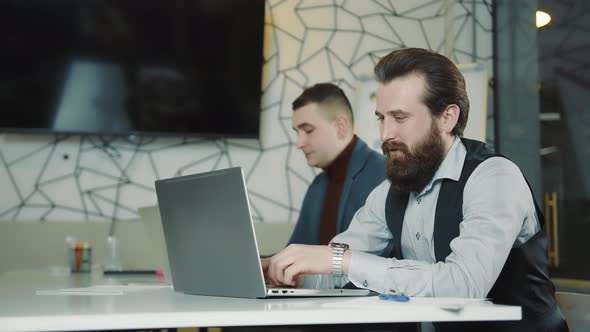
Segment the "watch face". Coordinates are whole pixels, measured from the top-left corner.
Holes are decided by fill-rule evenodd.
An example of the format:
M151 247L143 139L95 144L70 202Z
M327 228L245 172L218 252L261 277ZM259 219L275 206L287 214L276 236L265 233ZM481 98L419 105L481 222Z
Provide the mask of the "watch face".
M331 244L330 242L330 247L335 248L341 248L345 250L349 249L349 246L347 244L343 243L338 243L332 242Z

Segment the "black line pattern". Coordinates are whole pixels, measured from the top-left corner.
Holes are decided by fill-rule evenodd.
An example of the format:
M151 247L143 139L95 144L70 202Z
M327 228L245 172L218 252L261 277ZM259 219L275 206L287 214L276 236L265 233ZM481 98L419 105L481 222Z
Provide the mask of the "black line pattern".
M491 4L489 0L457 1L453 4L451 20L453 27L451 35L445 35L445 1L434 0L414 1L377 0L357 1L324 1L268 0L266 5L262 111L260 140L226 139L210 140L195 138L160 138L56 135L40 136L6 134L0 137L0 182L1 186L0 221L104 221L139 218L135 208L156 203L153 181L162 178L238 165L244 167L254 218L259 222L295 222L306 187L318 171L307 166L301 153L296 150L290 122L290 103L304 87L322 81L330 81L340 85L354 102L356 81L370 74L379 58L394 49L412 46L429 48L443 53L447 38L452 36L455 43L451 57L458 63L475 61L486 64L491 74L492 59Z

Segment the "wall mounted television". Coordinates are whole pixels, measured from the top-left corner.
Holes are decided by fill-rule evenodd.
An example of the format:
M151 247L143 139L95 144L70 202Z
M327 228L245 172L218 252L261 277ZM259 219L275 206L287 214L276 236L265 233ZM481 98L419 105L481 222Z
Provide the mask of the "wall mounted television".
M195 135L213 137L258 137L259 129L264 18L264 0L28 0L0 0L0 20L3 24L0 72L0 132L95 134L122 135Z

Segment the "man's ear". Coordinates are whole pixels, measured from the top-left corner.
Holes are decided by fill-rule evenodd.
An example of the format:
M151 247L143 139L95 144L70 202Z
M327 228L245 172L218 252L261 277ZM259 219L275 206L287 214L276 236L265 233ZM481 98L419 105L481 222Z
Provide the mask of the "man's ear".
M337 115L334 121L335 125L337 129L337 134L338 138L342 139L347 137L351 126L350 120L345 116L343 115Z
M446 108L442 113L439 118L441 119L440 126L441 124L441 131L444 133L451 134L456 125L458 121L460 112L460 108L455 104L449 104Z

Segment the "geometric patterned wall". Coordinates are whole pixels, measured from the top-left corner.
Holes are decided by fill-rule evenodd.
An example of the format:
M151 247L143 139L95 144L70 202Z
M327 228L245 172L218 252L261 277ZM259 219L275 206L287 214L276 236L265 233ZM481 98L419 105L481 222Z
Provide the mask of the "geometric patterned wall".
M320 1L268 0L266 5L261 130L259 140L248 139L154 138L64 135L34 135L2 134L0 140L0 222L24 221L43 222L59 221L96 222L138 218L136 208L156 203L153 181L157 179L232 166L242 166L245 172L252 210L257 222L295 223L306 188L318 171L307 166L304 157L296 148L290 122L292 100L306 87L318 82L332 82L338 84L355 104L357 82L371 74L373 67L380 57L395 49L406 47L424 47L446 54L457 63L480 62L492 73L492 7L489 1L390 1L382 0ZM370 117L373 110L355 110Z

